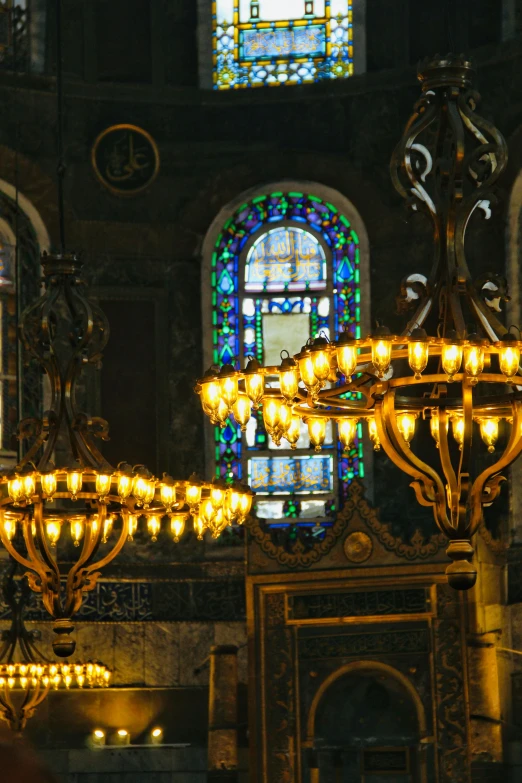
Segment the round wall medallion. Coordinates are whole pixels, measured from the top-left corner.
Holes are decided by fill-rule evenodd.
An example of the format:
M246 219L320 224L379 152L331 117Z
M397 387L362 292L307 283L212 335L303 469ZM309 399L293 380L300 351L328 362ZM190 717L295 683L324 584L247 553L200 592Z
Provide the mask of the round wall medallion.
M369 535L362 531L355 531L346 538L344 544L344 551L348 560L355 563L361 563L367 560L372 553L373 547L372 541Z
M114 194L122 196L132 196L147 188L155 179L159 171L160 160L157 145L149 133L139 127L129 124L120 124L109 127L98 135L93 145L91 153L91 159L94 170L99 181Z

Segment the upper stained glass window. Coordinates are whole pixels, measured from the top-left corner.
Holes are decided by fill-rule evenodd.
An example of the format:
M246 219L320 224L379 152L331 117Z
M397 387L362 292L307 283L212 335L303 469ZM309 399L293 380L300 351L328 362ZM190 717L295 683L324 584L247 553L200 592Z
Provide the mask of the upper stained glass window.
M213 361L217 364L232 364L243 367L251 356L268 366L280 364L282 348L293 354L298 353L308 338L322 334L328 337L347 327L359 338L361 333L359 239L347 218L333 205L313 195L299 192L277 192L256 196L239 207L220 229L212 257L212 293ZM252 416L243 437L238 426L230 417L223 428L215 427L216 474L226 480L247 478L257 495L256 513L274 524L288 524L289 516L303 525L325 525L345 499L349 482L356 476L364 477L362 435L360 423L356 440L349 451L341 451L333 425L329 424L323 451L320 455L311 455L307 424L303 426L296 450L270 442L264 427L262 414L260 410Z
M329 79L347 78L354 73L353 49L352 0L213 0L213 40L214 88L219 89L306 83Z

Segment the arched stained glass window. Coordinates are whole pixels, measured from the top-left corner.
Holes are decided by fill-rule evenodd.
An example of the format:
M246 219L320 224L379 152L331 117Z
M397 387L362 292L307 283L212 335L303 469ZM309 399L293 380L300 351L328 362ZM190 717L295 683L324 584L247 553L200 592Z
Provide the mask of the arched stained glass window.
M264 365L280 365L282 348L297 354L307 339L321 334L333 336L347 326L359 337L361 333L361 273L359 236L347 217L333 204L310 193L276 191L255 196L236 208L215 234L211 261L212 361L217 364L229 363L244 367L249 357L255 357ZM279 447L267 438L260 412L251 418L244 436L233 421L229 419L226 428L214 428L214 456L217 475L225 479L246 478L255 491L257 515L282 525L288 517L313 525L326 520L344 499L348 483L356 476L364 477L363 445L361 429L350 452L341 451L330 423L324 448L318 455L310 451L308 432L305 424L294 452L284 440Z
M214 0L212 19L214 87L220 89L307 83L323 80L347 78L359 70L364 50L364 41L359 39L358 31L361 26L364 35L364 25L354 24L354 10L360 12L355 16L364 18L364 0Z

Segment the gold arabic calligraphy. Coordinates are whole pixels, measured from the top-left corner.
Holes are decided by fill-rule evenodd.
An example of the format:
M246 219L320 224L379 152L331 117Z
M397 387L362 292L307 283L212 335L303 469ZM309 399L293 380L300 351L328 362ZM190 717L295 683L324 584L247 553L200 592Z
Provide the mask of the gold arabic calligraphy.
M315 239L305 232L299 229L290 227L282 227L265 235L253 246L248 258L249 272L249 282L279 282L302 281L316 281L324 279L324 264L325 258L321 247Z
M328 491L332 488L329 473L330 461L327 457L326 460L295 460L291 459L263 460L253 459L252 464L251 485L253 490L265 490L286 491L290 489L296 491L308 490L313 491Z
M295 54L310 54L322 51L325 32L323 28L310 28L279 30L250 30L244 32L244 56L248 58L255 58L290 55Z
M113 183L119 183L131 180L139 173L152 168L153 164L150 150L145 146L135 147L135 135L133 131L126 131L121 134L119 138L115 140L112 147L108 152L105 173L107 180ZM143 172L140 176L141 181L143 178Z

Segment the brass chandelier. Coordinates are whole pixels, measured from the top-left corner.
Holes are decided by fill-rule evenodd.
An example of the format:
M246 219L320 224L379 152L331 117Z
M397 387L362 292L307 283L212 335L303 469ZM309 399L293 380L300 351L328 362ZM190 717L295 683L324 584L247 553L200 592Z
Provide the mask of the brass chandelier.
M57 690L61 688L108 688L111 682L111 671L99 661L77 662L73 664L66 662L51 662L41 653L36 644L34 633L25 628L24 611L30 592L25 580L15 582L16 563L3 584L3 596L12 613L11 627L2 634L2 645L0 645L0 718L7 723L10 729L16 733L21 733L39 705L46 699L51 689Z
M521 331L506 328L496 315L499 300L507 300L505 279L493 274L474 281L466 260L465 240L470 218L479 209L489 216L495 185L507 162L506 141L494 126L474 112L480 96L471 88L474 74L471 64L460 55L425 61L418 72L423 91L392 158L391 171L394 186L412 209L427 214L433 223L434 259L429 278L413 274L402 283L403 305L414 304L415 312L401 334L394 335L382 323L366 338L356 340L350 332L341 333L334 344L321 335L309 340L298 355L284 357L280 366L263 367L253 358L242 372L229 365L210 369L197 385L203 408L212 421L223 426L230 413L244 429L253 409L262 406L265 429L277 445L283 438L295 449L302 421L307 422L311 445L319 451L325 439L327 421L335 421L343 448L352 446L359 421L365 421L375 449L382 448L395 465L410 476L418 503L432 508L437 526L449 539L447 577L454 589L469 589L476 581L471 540L483 518L483 507L498 498L504 471L522 451L522 379L520 375Z
M108 322L98 305L88 298L85 283L81 275L82 263L72 254L42 257L45 293L30 306L23 315L20 331L25 347L40 364L50 382L50 404L41 419L23 419L18 426L19 439L32 441L14 470L0 475L0 540L13 559L25 568L31 589L41 594L44 606L55 620L54 630L59 636L52 644L56 654L65 658L74 651L70 618L80 608L84 593L94 589L101 570L111 562L135 533L142 517L153 541L157 539L165 518L174 541L178 542L191 515L195 532L200 540L207 529L215 538L229 525L243 522L251 509L252 493L247 486L239 484L226 485L218 480L208 483L195 477L177 482L165 474L160 481L144 467L121 463L115 468L108 463L96 445L95 439L108 439L108 422L100 417L92 417L79 409L76 398L78 382L85 365L99 365L103 350L109 336ZM77 552L75 562L69 566L72 552ZM57 466L54 462L55 454L61 455Z

